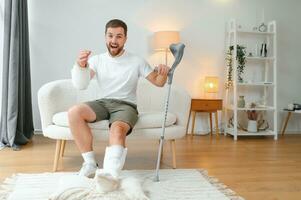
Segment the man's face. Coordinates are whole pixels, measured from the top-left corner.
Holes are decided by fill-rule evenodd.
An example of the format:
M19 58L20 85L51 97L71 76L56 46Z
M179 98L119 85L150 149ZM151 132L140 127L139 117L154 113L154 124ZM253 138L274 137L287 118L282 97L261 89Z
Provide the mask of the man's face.
M122 50L123 50L127 37L125 36L124 29L121 27L117 27L115 28L109 27L107 30L105 37L106 39L106 45L109 52L113 57L119 55Z

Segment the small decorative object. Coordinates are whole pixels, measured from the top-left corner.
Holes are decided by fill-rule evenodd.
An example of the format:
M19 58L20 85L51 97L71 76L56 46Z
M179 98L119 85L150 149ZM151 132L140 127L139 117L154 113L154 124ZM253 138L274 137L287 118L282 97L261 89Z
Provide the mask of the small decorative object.
M262 10L262 23L259 25L258 30L261 32L266 32L267 30L267 25L263 22L265 22L265 12L263 8Z
M249 120L248 123L247 131L253 133L254 133L258 132L257 127L257 121L255 120Z
M249 120L248 123L247 131L253 133L258 132L257 124L257 120L258 114L256 110L254 110L256 106L256 104L251 102L250 107L253 110L247 110L248 120Z
M258 28L259 31L262 32L266 32L267 30L267 26L266 23L265 25L263 21Z
M255 28L254 26L252 30L254 31L258 31L258 27L255 26Z
M237 107L242 108L246 107L245 106L245 101L244 96L239 96L238 102L237 103Z
M262 43L260 52L260 56L263 57L267 57L267 44L266 43Z
M295 106L294 108L294 104L291 103L287 105L287 109L290 110L294 110Z
M297 103L291 103L293 104L288 104L286 111L287 110L292 111L301 110L301 104Z
M238 29L242 29L242 27L239 23L238 25Z
M288 104L287 109L291 111L295 110L294 109L294 104Z
M252 52L249 52L248 56L250 57L254 57L253 56Z

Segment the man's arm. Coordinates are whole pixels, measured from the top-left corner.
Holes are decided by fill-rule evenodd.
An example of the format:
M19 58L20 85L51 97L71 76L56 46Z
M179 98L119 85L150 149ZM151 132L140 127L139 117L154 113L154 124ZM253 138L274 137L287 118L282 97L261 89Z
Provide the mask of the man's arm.
M168 66L160 64L157 68L145 78L153 84L159 87L163 87L165 85L167 78L168 73L170 69Z
M95 71L89 68L88 63L88 58L91 53L91 51L81 51L79 55L75 65L74 64L73 68L71 72L72 76L72 81L74 86L79 89L86 89L88 86L90 81L95 75Z
M91 53L92 52L88 50L85 50L81 51L78 57L77 62L78 65L83 68L87 68L88 66L88 59ZM93 79L94 75L95 75L95 71L91 69L90 70L90 79Z
M96 72L92 69L90 69L90 79L93 79L94 75L95 77Z

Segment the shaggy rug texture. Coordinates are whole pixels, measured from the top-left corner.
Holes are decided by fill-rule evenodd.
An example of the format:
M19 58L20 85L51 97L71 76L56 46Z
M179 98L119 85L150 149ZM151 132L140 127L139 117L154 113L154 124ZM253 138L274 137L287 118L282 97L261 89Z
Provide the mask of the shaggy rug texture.
M194 169L162 169L160 172L160 182L154 182L154 170L123 170L120 187L116 190L112 192L104 194L97 193L93 184L93 179L85 185L89 185L89 187L82 188L78 187L63 191L58 190L64 177L75 176L74 172L41 173L37 174L17 174L6 179L0 186L0 200L44 200L55 199L59 200L80 199L84 200L93 199L116 200L122 199L123 200L144 200L148 199L155 200L181 200L185 199L194 200L242 200L243 198L238 196L230 189L215 178L208 176L206 170ZM132 183L141 186L144 195L134 195L135 192L131 191L127 186Z

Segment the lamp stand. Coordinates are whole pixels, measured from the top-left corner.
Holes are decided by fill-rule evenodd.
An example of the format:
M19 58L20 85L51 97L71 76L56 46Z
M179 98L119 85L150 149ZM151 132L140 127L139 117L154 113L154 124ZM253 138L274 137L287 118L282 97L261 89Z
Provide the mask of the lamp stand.
M167 67L168 61L168 49L166 47L165 52L165 64Z

